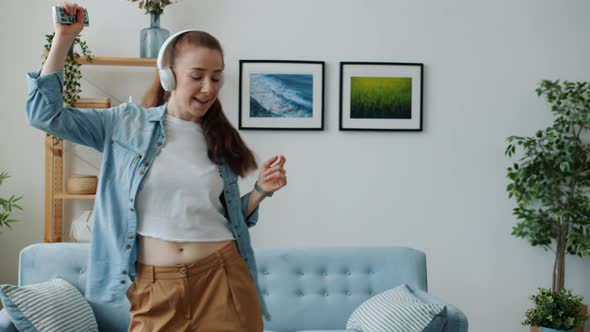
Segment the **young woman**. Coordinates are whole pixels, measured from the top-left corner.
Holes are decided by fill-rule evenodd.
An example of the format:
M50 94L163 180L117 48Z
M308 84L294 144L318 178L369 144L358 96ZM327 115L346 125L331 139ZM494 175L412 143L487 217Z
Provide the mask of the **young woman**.
M131 304L129 331L263 331L262 315L270 318L257 284L255 262L248 229L257 223L259 203L287 184L284 156L275 156L264 163L253 190L240 198L237 177L257 168L254 156L225 117L218 96L223 80L223 51L218 41L208 33L192 30L172 36L162 47L162 67L170 68L157 79L144 98L143 106L128 103L109 109L80 109L63 107L62 91L64 59L73 40L82 30L82 8L75 4L64 3L65 11L77 15L77 24L55 26L56 33L47 59L41 71L28 73L29 93L26 109L29 122L32 126L71 141L93 147L104 153L94 209L95 219L88 264L86 296L90 301L102 303L121 301L126 294Z

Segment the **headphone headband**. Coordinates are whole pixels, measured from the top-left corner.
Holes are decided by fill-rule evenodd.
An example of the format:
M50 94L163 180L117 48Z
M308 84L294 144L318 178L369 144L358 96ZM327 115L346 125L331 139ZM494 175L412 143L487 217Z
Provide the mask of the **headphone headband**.
M160 48L158 55L157 62L157 67L159 70L164 69L163 64L164 57L167 49L169 45L170 44L179 36L187 32L192 31L199 32L199 30L191 29L185 29L187 30L182 30L174 34L165 40L161 47ZM170 67L167 63L166 68Z

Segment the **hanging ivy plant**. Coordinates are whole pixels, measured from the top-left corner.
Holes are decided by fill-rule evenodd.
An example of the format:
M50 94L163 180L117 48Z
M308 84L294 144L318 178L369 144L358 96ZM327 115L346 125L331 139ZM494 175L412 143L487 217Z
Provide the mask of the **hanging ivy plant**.
M81 55L76 50L76 44L80 49L83 56L85 56L88 62L92 62L92 55L85 41L81 41L80 34L75 39L65 59L64 72L64 86L63 97L64 101L68 106L72 106L80 97L81 88L80 87L80 82L81 76L80 65L75 59ZM45 52L43 56L45 62L51 46L55 33L46 35L46 43L44 46Z

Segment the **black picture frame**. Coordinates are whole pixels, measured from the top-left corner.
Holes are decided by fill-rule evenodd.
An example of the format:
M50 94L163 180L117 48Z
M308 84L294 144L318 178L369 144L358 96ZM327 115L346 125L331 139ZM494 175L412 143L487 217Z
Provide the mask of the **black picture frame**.
M247 60L239 60L239 130L324 130L324 125L325 61L273 60Z
M361 131L423 131L423 97L424 63L378 62L340 62L340 91L339 130L344 131L350 130Z

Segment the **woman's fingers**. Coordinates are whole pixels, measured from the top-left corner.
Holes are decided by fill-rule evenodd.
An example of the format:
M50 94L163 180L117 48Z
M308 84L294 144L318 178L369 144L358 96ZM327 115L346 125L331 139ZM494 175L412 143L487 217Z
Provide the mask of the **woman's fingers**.
M267 181L271 179L275 178L281 173L275 172L264 176L264 180Z
M280 164L283 165L286 163L287 159L283 156L282 155L280 156L281 158Z
M286 170L280 166L275 166L263 171L263 176L265 177L268 175L277 171L279 171L283 174L286 174Z
M77 22L81 22L80 18L84 19L83 18L83 7L80 6L76 3L63 2L63 7L67 14L71 16L72 15L76 15L77 19Z
M74 4L68 2L64 2L63 5L64 10L65 10L68 15L72 15L74 6Z
M84 25L83 24L83 16L84 18L83 8L76 5L76 24Z
M277 171L263 177L264 181L266 181L279 178L286 178L286 174L280 171Z
M277 155L270 159L265 162L264 167L264 168L268 168L272 166L273 166L274 163L277 162L274 166L281 165L281 166L285 164L286 162L286 158L282 155ZM277 161L278 159L278 163Z
M263 166L263 169L269 168L273 163L277 160L278 156L276 156L266 161Z

